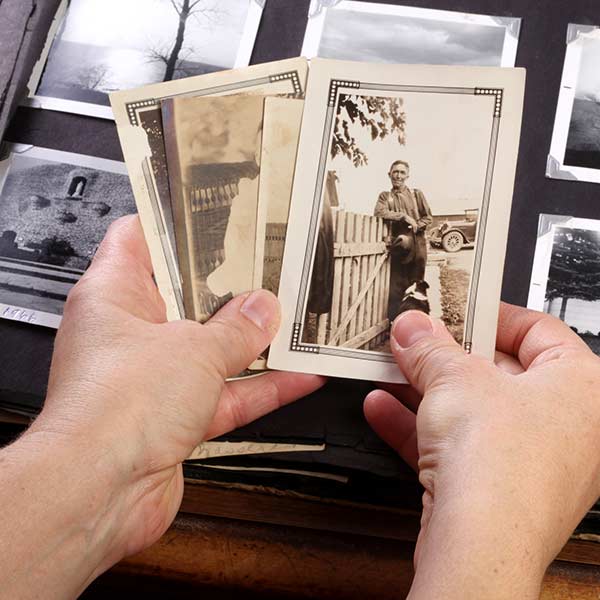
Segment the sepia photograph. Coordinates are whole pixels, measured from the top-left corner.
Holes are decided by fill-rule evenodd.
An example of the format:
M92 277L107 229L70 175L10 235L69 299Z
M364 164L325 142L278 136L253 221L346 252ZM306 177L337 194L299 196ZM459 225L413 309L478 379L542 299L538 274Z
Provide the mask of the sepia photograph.
M113 111L138 210L152 259L156 282L165 301L169 320L185 318L182 284L177 257L177 249L165 149L165 142L161 112L161 101L178 96L211 97L240 94L255 94L303 98L308 68L306 58L296 58L210 74L118 92L110 95Z
M0 162L0 317L58 328L68 292L88 267L98 246L111 222L123 215L135 213L135 205L124 163L22 145L8 145L8 158Z
M28 101L30 105L112 119L108 94L116 91L248 65L264 4L256 0L129 0L70 0L67 11L49 50L47 60L39 81L30 86L35 96Z
M548 161L547 177L554 178L595 182L600 182L600 108L600 71L598 67L600 59L600 27L571 24L569 28L567 49L550 155Z
M406 92L401 95L377 96L340 93L337 101L320 224L302 339L303 343L389 352L389 328L395 317L406 310L420 310L445 322L458 342L462 344L469 283L471 279L479 210L483 199L489 155L480 151L490 140L492 123L490 108L476 97L450 96L441 99L434 93ZM435 134L436 144L427 143ZM456 173L469 174L457 179Z
M258 95L234 95L214 98L177 98L164 101L162 106L166 148L177 249L182 282L186 318L204 322L237 294L260 287L262 282L262 267L255 274L255 258L257 243L260 162L265 98Z
M498 17L386 4L340 0L331 2L312 0L309 11L309 18L302 51L302 56L347 60L404 64L435 64L514 67L516 56L521 22L520 18Z
M274 97L267 97L265 101L265 108L259 192L259 226L257 232L257 250L255 258L258 263L262 263L262 288L270 291L277 295L279 287L295 167L304 104L303 100ZM262 238L265 244L259 243Z
M268 366L331 375L399 382L389 348L389 329L397 314L416 309L443 320L464 349L488 355L493 351L493 336L485 317L494 319L498 309L502 266L514 176L524 75L517 71L394 65L367 65L315 59L311 65L280 287L284 323L272 346Z
M540 218L539 231L528 303L528 308L551 314L564 322L585 341L595 354L600 355L600 220L585 219L543 214Z

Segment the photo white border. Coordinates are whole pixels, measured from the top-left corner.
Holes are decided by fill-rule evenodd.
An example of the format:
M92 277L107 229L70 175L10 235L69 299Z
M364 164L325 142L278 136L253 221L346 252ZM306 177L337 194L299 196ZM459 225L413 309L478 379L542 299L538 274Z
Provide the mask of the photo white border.
M310 59L318 56L318 52L322 38L326 18L329 11L338 9L347 10L359 13L380 14L392 17L398 17L417 18L452 23L458 23L501 27L505 29L504 43L500 67L515 67L522 19L516 17L499 17L434 9L421 8L378 3L370 3L353 0L335 0L326 3L322 0L311 0L308 22L303 44L301 55Z
M50 30L46 44L40 58L36 64L29 83L29 96L23 101L22 106L82 115L109 120L115 120L111 106L107 106L84 102L39 95L37 93L50 52L52 44L64 27L68 14L68 0L63 0ZM222 70L247 66L249 63L260 24L266 0L248 0L249 6L234 65L225 68Z
M589 39L600 39L600 26L594 26L578 24L569 24L567 34L567 45L560 90L551 145L546 168L546 177L556 179L600 183L600 169L596 169L565 165L564 161L570 128L583 51L583 43Z
M100 171L109 172L127 176L127 171L125 163L81 154L59 151L25 144L13 143L4 143L1 148L0 165L0 196L3 189L15 156L26 156L30 158L94 169ZM0 319L10 320L57 329L62 319L62 315L33 309L27 307L3 303L0 289ZM59 271L61 267L53 267ZM73 269L64 269L70 271Z
M554 241L555 228L579 229L600 232L600 220L542 213L539 217L538 231L527 303L527 308L541 312L545 312L546 292Z

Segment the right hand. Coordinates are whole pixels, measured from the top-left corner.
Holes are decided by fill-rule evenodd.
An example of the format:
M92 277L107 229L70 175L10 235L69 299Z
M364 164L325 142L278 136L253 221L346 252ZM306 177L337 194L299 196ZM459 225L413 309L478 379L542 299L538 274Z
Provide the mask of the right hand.
M89 522L101 522L101 535L87 535L88 563L64 582L80 586L91 574L97 575L125 556L141 551L160 537L173 520L181 502L183 489L182 464L197 444L241 426L322 386L325 380L317 376L277 372L230 382L225 380L243 371L270 343L279 325L279 302L270 292L260 290L234 298L204 325L189 321L166 322L165 306L153 280L151 262L138 217L125 217L112 224L90 267L70 293L56 339L47 396L42 413L24 437L43 441L44 451L63 449L73 464L85 457L86 471L95 473L87 485L74 486L69 502L92 512Z
M421 529L415 554L416 574L410 598L538 598L544 571L569 538L570 534L600 495L600 361L567 325L547 315L503 304L500 313L497 348L504 355L500 366L474 355L467 355L454 341L442 323L414 310L397 317L392 330L392 352L411 386L397 386L372 392L365 400L365 414L373 429L419 472L419 480L425 488Z

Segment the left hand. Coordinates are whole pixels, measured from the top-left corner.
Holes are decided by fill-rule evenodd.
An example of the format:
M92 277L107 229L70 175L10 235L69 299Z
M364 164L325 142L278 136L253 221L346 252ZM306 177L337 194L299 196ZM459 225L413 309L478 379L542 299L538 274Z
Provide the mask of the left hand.
M174 518L183 496L182 464L198 443L243 425L322 386L322 377L276 372L228 383L224 380L241 372L268 346L279 325L279 305L274 295L261 290L235 298L204 325L190 321L166 322L165 307L153 280L150 258L137 217L125 217L112 225L88 271L69 294L62 323L57 335L45 408L28 433L86 454L102 488L96 491L109 504L104 508L108 521L102 562L97 567L97 574L127 555L140 551L161 537Z
M597 390L600 377L600 361L577 335L555 317L502 303L498 327L496 363L462 351L442 322L417 311L407 311L396 319L392 328L391 351L411 386L386 386L369 394L365 402L365 415L377 433L417 470L424 489L421 528L415 552L416 575L409 598L521 598L539 598L543 573L600 494L600 407Z

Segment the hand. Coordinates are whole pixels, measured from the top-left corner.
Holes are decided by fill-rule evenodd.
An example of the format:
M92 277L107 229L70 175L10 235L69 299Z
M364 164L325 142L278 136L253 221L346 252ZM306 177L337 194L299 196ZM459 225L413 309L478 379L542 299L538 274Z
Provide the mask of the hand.
M61 453L75 475L78 465L94 476L70 492L71 509L89 504L86 553L98 564L87 564L86 582L125 556L140 551L158 539L171 523L181 502L183 486L182 463L198 443L245 424L323 385L322 377L273 372L257 377L225 383L225 379L243 371L269 344L280 323L277 299L265 290L235 298L205 325L187 321L166 323L165 307L152 278L152 268L138 218L128 216L112 225L88 271L70 293L56 341L45 408L23 440L47 453Z
M417 232L418 228L418 226L417 221L408 215L404 215L402 220L404 220L406 224L416 232Z
M416 573L410 598L538 598L544 571L569 538L574 528L600 495L600 361L566 325L550 316L507 305L501 307L497 343L501 359L498 366L474 355L467 355L453 340L442 323L417 312L407 312L394 321L392 347L395 358L411 385L374 391L365 399L365 414L375 431L418 471L424 489L422 523L415 554Z

